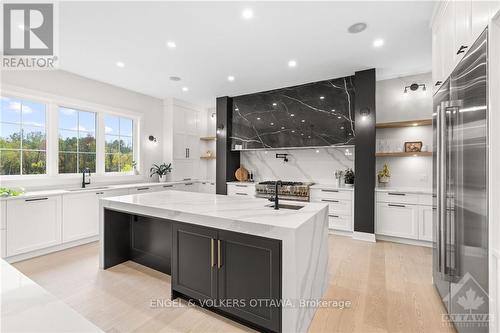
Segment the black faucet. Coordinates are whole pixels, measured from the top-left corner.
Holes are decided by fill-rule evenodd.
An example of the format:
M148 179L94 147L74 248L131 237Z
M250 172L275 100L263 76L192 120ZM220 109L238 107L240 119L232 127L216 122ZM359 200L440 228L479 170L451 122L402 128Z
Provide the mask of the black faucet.
M282 187L282 182L283 181L279 180L275 182L275 195L273 199L273 197L269 198L270 201L274 201L274 209L277 210L279 209L279 197L278 190L281 185Z
M86 180L86 175L87 173L90 178L91 174L91 173L89 168L84 168L82 172L82 188L84 188L87 186L85 185L90 185L90 179Z

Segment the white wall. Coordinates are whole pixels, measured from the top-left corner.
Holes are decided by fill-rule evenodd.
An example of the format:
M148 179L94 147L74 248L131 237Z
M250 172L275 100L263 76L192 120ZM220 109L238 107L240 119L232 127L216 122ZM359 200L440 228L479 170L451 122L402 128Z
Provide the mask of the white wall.
M268 150L244 151L240 153L240 162L247 170L253 172L255 181L275 180L313 182L316 183L335 183L335 179L334 174L336 170L344 170L348 168L354 169L354 148L349 149L350 155L346 156L345 148L321 148L319 149ZM276 153L288 153L289 162L285 162L281 159L276 159Z
M51 95L62 98L80 101L91 104L122 110L141 117L139 142L140 146L140 176L112 177L107 176L106 179L98 179L94 178L94 182L103 181L123 181L127 179L137 180L142 179L149 179L148 171L152 163L161 162L163 149L162 134L163 104L162 100L87 78L67 72L59 71L2 71L1 83L3 87L18 88L46 95ZM6 186L24 186L29 188L40 186L79 185L81 181L80 177L50 176L44 177L30 177L29 181L23 180L13 182L2 180L2 184ZM158 142L154 144L147 139L150 134L158 138Z
M376 86L376 119L378 123L386 122L425 119L431 118L432 110L432 73L408 76L392 79L377 81ZM416 91L410 91L406 94L403 93L405 87L413 83L426 84L426 91L424 92L420 89Z
M431 84L432 76L430 72L426 74L416 75L393 79L378 81L376 87L377 123L425 119L432 119L432 88ZM430 188L432 184L432 157L376 157L376 171L382 170L384 163L388 163L391 170L391 176L390 183L386 186L395 187L421 187ZM399 147L403 149L404 142L413 141L421 141L432 152L432 126L424 126L422 127L411 127L392 129L377 129L377 147L383 140L394 148ZM424 93L420 90L404 93L404 88L413 83L426 84L427 88Z

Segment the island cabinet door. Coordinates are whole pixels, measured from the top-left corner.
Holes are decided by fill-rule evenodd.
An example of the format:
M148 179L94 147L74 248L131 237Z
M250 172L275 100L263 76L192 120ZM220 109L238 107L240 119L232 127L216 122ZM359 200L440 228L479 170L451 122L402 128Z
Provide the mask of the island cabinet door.
M281 332L281 309L280 305L281 295L281 241L232 232L219 230L219 238L217 243L218 291L218 296L222 306L221 310L246 321L271 331Z
M216 300L217 294L217 286L216 248L217 231L213 229L180 223L173 223L172 270L172 285L173 289L191 298L199 301L206 300Z

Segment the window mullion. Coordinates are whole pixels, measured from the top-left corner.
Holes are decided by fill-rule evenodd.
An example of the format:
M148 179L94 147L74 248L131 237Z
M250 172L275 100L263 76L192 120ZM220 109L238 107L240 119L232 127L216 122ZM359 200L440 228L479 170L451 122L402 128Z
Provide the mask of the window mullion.
M105 130L104 115L101 111L96 114L96 129L95 133L96 137L96 175L104 175L105 171L105 155L104 157L105 149Z

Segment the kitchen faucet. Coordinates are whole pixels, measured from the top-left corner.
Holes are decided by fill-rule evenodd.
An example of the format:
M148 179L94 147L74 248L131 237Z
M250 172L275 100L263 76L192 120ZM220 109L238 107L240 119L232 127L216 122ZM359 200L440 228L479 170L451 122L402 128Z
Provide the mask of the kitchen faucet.
M282 186L282 182L283 181L279 180L275 182L275 195L273 199L273 197L269 198L270 201L274 201L274 209L277 210L279 209L279 201L278 188Z
M91 173L89 168L84 168L82 172L82 188L84 188L87 186L85 185L90 185L91 183L90 179ZM86 179L86 174L88 174L89 179Z

